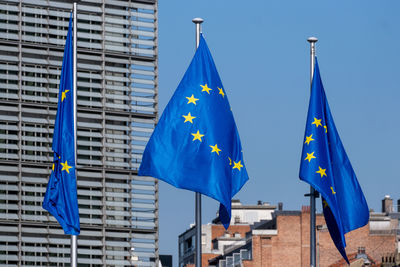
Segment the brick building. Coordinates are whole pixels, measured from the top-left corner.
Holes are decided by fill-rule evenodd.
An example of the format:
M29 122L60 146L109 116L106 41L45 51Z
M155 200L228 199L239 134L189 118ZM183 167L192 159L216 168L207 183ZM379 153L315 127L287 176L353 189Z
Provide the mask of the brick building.
M310 252L310 235L309 231L310 215L309 207L303 207L301 211L284 211L276 212L273 220L257 227L247 234L251 237L251 248L252 256L250 260L243 260L243 267L296 266L309 266ZM380 263L382 256L390 252L394 252L397 247L397 233L396 233L398 222L386 215L371 213L370 224L346 234L346 240L347 244L346 251L352 262L360 259L370 263L372 265ZM316 218L317 232L317 261L321 267L326 266L348 266L341 262L342 258L332 241L327 228L322 214L317 214ZM220 266L218 261L211 261L215 266Z
M215 219L212 224L203 225L202 252L202 266L228 267L239 266L248 267L299 266L309 266L310 254L310 208L306 206L302 207L301 211L284 211L279 204L279 209L274 211L271 219L255 221L251 224L234 224L226 231ZM397 266L397 259L399 212L393 212L393 208L390 204L390 198L386 197L382 202L382 213L370 212L370 222L365 226L346 234L346 240L347 244L346 251L352 266L382 266ZM316 235L317 241L317 266L323 267L328 266L332 267L347 266L331 240L323 215L317 214L316 219L317 231ZM179 237L192 232L194 237L195 228L191 228ZM205 230L211 233L211 235L205 234ZM179 267L190 265L183 264ZM195 242L193 238L193 246Z
M232 200L232 217L228 231L226 231L224 227L217 218L211 223L206 225L202 225L202 266L208 266L208 260L224 254L224 248L233 246L231 245L240 246L245 245L244 239L247 233L251 230L250 226L261 221L268 221L272 220L276 207L269 204L258 201L257 205L242 205L239 200ZM179 267L189 266L195 262L195 228L193 224L190 229L187 230L179 236Z

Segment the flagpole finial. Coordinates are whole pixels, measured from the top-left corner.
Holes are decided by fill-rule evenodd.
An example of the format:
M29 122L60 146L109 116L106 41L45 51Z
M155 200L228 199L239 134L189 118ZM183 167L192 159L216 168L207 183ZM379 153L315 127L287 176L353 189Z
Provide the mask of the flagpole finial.
M194 18L193 17L192 22L196 24L200 24L203 23L204 20L201 18Z
M310 37L306 40L311 43L316 43L318 40L318 38L314 37Z
M202 32L201 29L201 24L202 24L204 20L202 18L196 17L198 18L193 18L192 21L195 25L196 29L196 50L199 45L200 37L200 33Z

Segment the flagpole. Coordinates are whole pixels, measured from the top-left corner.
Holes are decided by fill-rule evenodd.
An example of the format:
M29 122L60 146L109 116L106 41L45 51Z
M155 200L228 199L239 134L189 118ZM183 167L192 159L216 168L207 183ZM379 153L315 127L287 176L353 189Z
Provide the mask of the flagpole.
M310 187L310 267L316 267L316 198L319 197L319 193L311 186ZM310 43L310 83L312 83L313 76L315 63L315 43L319 40L315 37L310 37L306 40Z
M195 265L196 267L200 267L202 266L201 257L202 251L201 253L202 248L201 239L202 235L201 230L201 194L197 192L195 194L195 200L196 212L195 216L196 222L196 253L195 260L196 258ZM191 21L196 24L196 49L198 48L200 39L201 28L201 24L204 20L201 18L195 18Z
M75 1L73 4L73 93L74 103L73 107L74 113L74 143L75 163L75 172L77 176L76 168L77 164L77 4ZM70 252L71 267L77 267L77 235L71 235L71 254Z

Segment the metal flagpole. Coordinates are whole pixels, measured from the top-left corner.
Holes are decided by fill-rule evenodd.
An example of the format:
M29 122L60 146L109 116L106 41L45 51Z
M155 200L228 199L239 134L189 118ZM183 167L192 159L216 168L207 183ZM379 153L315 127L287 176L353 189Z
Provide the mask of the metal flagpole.
M315 202L316 204L316 198L319 197L319 193L311 186L310 187L310 267L316 267L316 207ZM306 40L310 43L310 78L310 83L312 83L314 69L315 61L315 44L318 40L318 39L314 37L310 37Z
M77 165L77 4L75 1L73 4L73 84L74 112L74 141L75 161L75 169ZM77 267L77 235L71 235L71 254L70 258L71 262L71 267ZM77 174L77 171L74 172Z
M202 235L201 230L201 194L197 192L196 193L195 200L196 212L195 216L196 220L196 255L196 262L195 266L197 267L201 267L202 266L201 257L201 249L202 251L201 243L201 239ZM201 24L204 20L201 18L195 18L191 21L196 24L196 49L198 48L200 40Z

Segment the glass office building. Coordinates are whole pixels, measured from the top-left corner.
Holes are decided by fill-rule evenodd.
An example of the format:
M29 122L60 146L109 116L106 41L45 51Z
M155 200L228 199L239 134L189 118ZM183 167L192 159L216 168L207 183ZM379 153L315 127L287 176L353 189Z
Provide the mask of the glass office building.
M154 128L157 116L157 0L86 0L78 2L78 100L77 155L78 193L81 227L81 233L78 237L78 266L156 266L158 255L158 186L155 179L148 177L138 177L137 172L146 143ZM51 147L62 59L69 18L72 4L64 1L42 0L0 0L0 266L64 266L70 263L70 236L66 236L54 218L41 207L49 176L53 157Z

